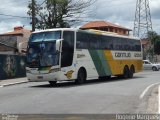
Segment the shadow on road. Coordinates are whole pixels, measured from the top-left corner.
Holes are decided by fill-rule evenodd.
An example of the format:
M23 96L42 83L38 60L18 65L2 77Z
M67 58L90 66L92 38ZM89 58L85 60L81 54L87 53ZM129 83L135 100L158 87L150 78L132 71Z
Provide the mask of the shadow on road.
M67 88L81 86L91 85L98 84L103 84L112 82L127 81L134 80L132 79L145 78L141 76L135 76L135 77L128 79L120 79L116 77L112 77L111 79L103 80L96 79L92 80L87 80L85 83L81 84L75 84L75 82L73 81L66 81L60 82L53 86L52 86L49 84L38 85L34 86L30 86L30 87L35 88Z

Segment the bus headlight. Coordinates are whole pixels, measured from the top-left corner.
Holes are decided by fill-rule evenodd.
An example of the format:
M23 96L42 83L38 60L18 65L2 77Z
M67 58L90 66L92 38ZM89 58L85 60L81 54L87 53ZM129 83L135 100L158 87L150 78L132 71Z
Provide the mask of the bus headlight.
M52 69L48 72L51 73L52 73L60 71L60 68L54 68L56 69Z

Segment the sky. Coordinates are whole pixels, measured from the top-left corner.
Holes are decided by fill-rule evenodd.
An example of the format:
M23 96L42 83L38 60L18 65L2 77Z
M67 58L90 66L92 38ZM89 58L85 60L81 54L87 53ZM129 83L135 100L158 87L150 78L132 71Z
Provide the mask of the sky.
M138 0L97 0L93 5L89 7L85 13L81 15L82 16L82 21L79 23L72 26L73 27L78 27L83 25L89 21L100 20L107 21L132 29L134 28L134 22L136 7L136 1ZM31 20L27 14L28 9L27 6L30 0L2 0L0 1L4 3L0 5L0 33L4 33L9 31L13 31L13 28L16 26L24 26L24 28L29 29L31 29L31 25L30 24ZM159 4L160 6L160 0L149 0L150 6L151 15L152 23L153 30L160 34L160 9ZM43 0L38 0L36 1L40 4L43 3ZM18 17L12 17L14 16L20 16ZM8 15L12 15L13 16L8 16Z

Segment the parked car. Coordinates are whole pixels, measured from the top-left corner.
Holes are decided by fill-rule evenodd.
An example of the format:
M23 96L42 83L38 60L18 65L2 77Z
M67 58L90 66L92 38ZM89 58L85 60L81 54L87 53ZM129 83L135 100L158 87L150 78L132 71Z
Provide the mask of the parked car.
M159 71L160 69L160 64L156 63L153 63L148 60L143 60L143 68L144 70L148 70Z

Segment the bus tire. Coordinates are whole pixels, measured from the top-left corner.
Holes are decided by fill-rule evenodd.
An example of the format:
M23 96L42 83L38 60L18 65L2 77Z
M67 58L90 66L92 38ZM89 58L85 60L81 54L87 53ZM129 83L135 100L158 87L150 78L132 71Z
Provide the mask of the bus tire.
M110 80L111 79L111 75L105 77L107 78L105 79Z
M49 81L49 82L51 86L55 86L57 82L58 81Z
M117 75L118 80L119 79L122 79L123 77L123 75Z
M128 66L125 66L123 72L123 78L125 79L129 78L129 70Z
M86 80L86 72L84 68L80 68L78 72L77 79L75 81L76 84L83 84Z
M129 78L133 78L134 70L134 66L131 66L131 67L129 71Z
M100 77L99 75L98 80L100 80L101 81L107 79L103 76L102 78L102 76Z

